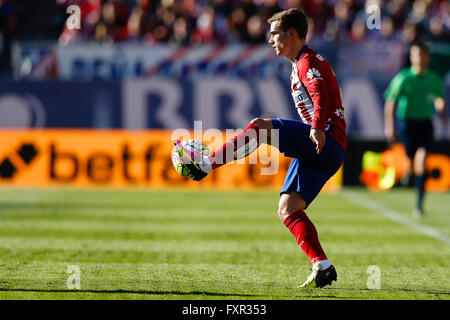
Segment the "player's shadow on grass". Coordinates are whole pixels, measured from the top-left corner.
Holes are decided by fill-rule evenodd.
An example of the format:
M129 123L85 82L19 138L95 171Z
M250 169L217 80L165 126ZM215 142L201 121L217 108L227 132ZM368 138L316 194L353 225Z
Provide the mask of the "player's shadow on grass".
M104 210L111 207L111 203L103 202L90 203L68 202L60 202L57 201L53 202L31 202L27 203L15 202L6 202L0 203L0 209L54 209L66 210L85 209L87 210L92 209L100 209ZM124 209L129 209L129 205L126 204L122 205L118 204L117 206L115 203L114 208L119 210ZM133 207L133 209L143 210L148 209L148 206L143 205L138 207Z
M59 293L91 293L114 294L132 294L155 295L203 295L208 296L247 297L255 297L260 295L247 294L227 293L221 293L205 291L188 291L190 292L183 291L169 290L165 291L161 290L128 290L124 289L106 290L98 290L94 289L88 290L79 289L81 290L72 289L32 289L14 288L10 289L6 288L0 288L0 291L7 292L36 292Z
M321 290L343 290L343 291L347 290L364 291L370 292L387 291L391 291L389 290L395 291L416 292L420 292L430 294L435 294L450 295L450 291L443 290L429 289L423 288L425 289L419 289L399 288L384 288L378 289L358 288L346 288L332 287L328 287Z

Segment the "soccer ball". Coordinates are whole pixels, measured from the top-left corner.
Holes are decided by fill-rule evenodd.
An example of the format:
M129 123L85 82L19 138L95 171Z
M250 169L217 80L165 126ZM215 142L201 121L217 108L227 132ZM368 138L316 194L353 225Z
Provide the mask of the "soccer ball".
M202 156L206 156L210 155L210 150L206 145L199 141L190 139L192 140L187 140L182 142L181 145L188 151L194 152L195 158L196 159L192 159L188 156L184 154L182 150L180 150L175 146L172 152L172 162L175 169L178 173L184 177L194 179L189 173L189 171L186 165L192 163L192 160L198 161Z

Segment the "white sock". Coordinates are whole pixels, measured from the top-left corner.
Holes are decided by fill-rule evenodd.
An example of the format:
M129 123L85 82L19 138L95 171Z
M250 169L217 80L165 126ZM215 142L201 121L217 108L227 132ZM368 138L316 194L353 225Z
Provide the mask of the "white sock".
M319 270L324 270L330 267L331 266L331 262L330 264L329 260L323 260L318 262L319 266Z

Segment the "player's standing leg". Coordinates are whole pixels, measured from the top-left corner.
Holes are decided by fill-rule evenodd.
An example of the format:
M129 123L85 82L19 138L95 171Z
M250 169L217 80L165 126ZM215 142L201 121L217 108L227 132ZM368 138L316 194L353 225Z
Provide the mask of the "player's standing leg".
M416 152L414 158L413 166L414 176L414 185L416 189L416 203L415 208L413 212L414 216L419 217L423 216L423 204L425 192L426 170L425 166L426 160L427 152L425 148L421 147Z
M315 281L318 288L330 284L333 280L337 281L337 275L334 266L331 265L321 245L316 228L304 211L306 204L301 194L296 192L289 192L281 195L279 205L279 209L278 213L280 218L296 239L297 243L310 260L313 267L313 271L309 278L301 286L306 287L310 285Z

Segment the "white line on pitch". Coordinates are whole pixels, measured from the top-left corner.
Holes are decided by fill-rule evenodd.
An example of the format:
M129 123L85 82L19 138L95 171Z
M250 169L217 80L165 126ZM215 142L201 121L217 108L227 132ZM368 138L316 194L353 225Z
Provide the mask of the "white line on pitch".
M397 212L383 205L376 201L363 196L358 193L350 191L343 191L342 193L347 200L357 205L364 207L382 215L392 220L402 224L409 227L414 230L427 236L433 238L442 242L450 246L450 238L441 233L434 229L420 224L413 221L409 219Z

